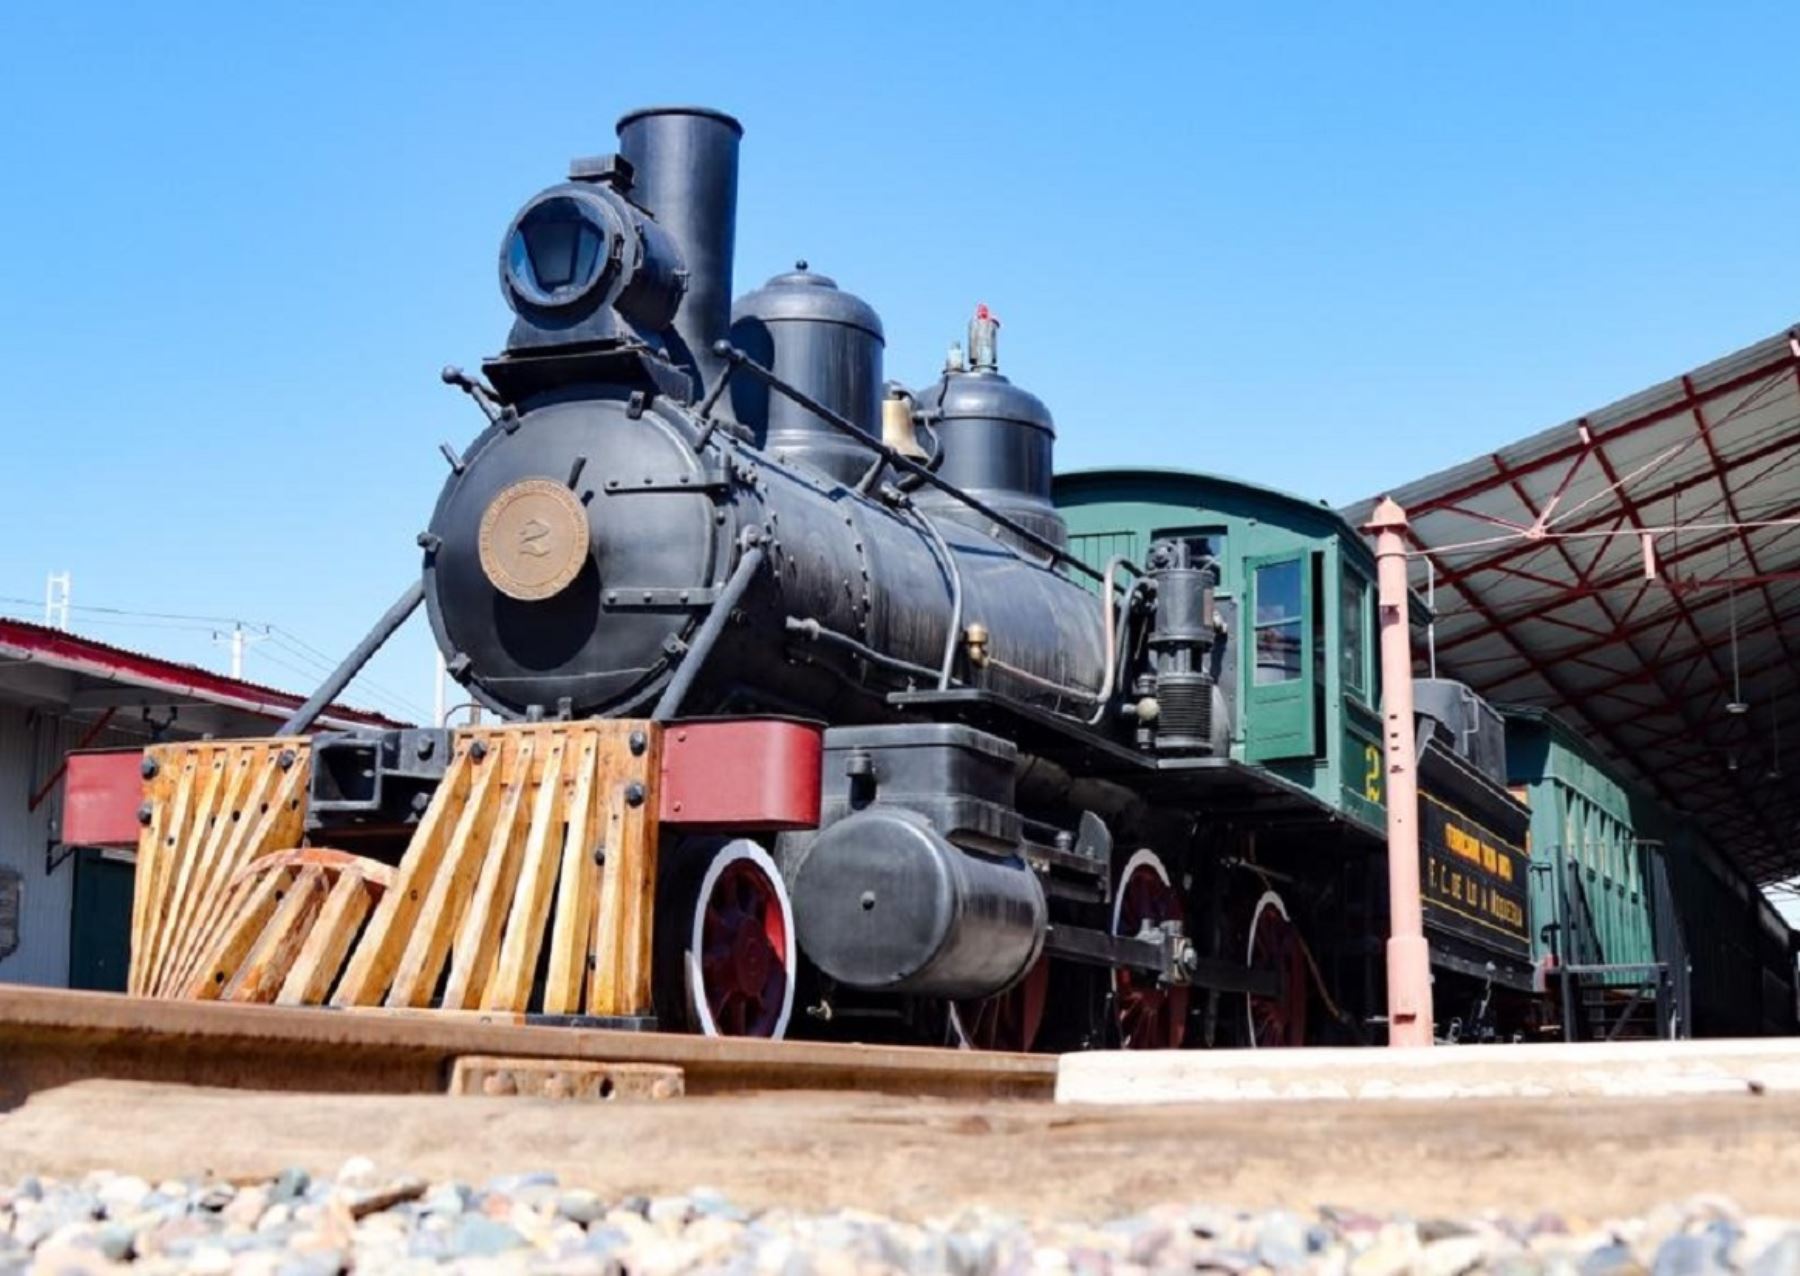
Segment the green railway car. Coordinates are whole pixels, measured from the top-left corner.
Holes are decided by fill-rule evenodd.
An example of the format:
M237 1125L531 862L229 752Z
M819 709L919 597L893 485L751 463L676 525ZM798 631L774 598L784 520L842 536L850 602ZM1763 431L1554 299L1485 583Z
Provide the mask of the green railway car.
M1645 830L1645 804L1586 741L1553 714L1539 708L1505 707L1507 778L1531 812L1531 893L1534 951L1548 989L1557 995L1568 1036L1590 1038L1630 1035L1635 1024L1654 1020L1659 1035L1682 1035L1687 1025L1678 928L1673 921L1663 844Z
M1563 720L1540 708L1504 708L1509 779L1531 810L1532 897L1535 953L1586 1035L1609 1035L1653 994L1666 1030L1675 1035L1722 1036L1795 1032L1795 935L1755 885L1700 839L1692 826L1640 792Z
M1660 869L1661 846L1641 832L1641 802L1587 743L1556 716L1539 708L1504 708L1508 779L1531 810L1532 904L1538 923L1533 952L1540 961L1554 958L1616 965L1649 964L1658 961L1651 910L1655 876Z

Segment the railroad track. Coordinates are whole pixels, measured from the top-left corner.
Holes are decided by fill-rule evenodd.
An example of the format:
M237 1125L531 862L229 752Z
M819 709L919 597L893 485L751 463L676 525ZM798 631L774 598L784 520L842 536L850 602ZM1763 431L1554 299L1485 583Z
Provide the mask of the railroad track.
M1453 1099L1511 1100L1526 1108L1544 1098L1678 1100L1749 1094L1800 1095L1800 1042L1786 1039L1516 1045L1392 1052L1352 1047L1264 1051L1095 1052L1063 1057L913 1047L714 1038L523 1022L511 1015L433 1010L339 1010L156 999L0 985L0 1112L34 1093L76 1081L108 1079L265 1091L440 1095L454 1093L563 1092L733 1094L778 1090L856 1092L942 1099L1018 1099L1085 1104L1190 1104L1231 1106L1271 1102L1427 1103ZM497 1072L518 1080L518 1090L491 1087Z
M498 1062L569 1079L614 1071L624 1080L673 1076L684 1093L702 1095L777 1089L867 1091L932 1097L1051 1099L1058 1065L1054 1057L893 1046L727 1039L524 1023L502 1014L429 1011L349 1011L167 1000L0 985L0 1109L16 1105L33 1092L80 1080L117 1079L275 1091L442 1094L457 1084L459 1060L491 1071Z

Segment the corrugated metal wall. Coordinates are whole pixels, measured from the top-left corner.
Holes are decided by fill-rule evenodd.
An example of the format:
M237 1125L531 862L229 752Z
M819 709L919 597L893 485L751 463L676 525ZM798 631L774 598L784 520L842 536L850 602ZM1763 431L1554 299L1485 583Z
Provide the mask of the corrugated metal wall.
M23 875L19 948L0 960L0 982L66 987L68 977L74 860L68 858L50 874L45 873L47 847L61 818L61 786L34 812L27 810L31 795L52 775L66 752L78 744L89 724L0 703L0 865L17 870ZM94 740L90 747L138 743L141 737L109 728Z

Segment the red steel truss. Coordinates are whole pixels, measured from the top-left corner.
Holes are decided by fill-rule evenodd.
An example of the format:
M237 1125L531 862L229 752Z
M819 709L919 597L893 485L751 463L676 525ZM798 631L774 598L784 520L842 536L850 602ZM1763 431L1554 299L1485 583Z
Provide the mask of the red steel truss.
M1606 408L1392 492L1410 516L1414 588L1435 590L1437 668L1499 701L1553 708L1669 806L1691 816L1714 843L1761 883L1800 876L1800 328L1795 328ZM1371 501L1344 511L1354 526L1366 521Z

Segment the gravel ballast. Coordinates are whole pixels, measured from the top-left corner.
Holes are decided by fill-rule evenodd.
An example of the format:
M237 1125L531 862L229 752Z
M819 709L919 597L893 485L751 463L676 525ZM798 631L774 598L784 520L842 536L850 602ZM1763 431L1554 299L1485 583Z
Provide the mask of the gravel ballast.
M1723 1198L1699 1197L1625 1218L1591 1219L1545 1212L1448 1218L1377 1214L1331 1207L1253 1212L1200 1203L1168 1203L1105 1221L1019 1217L981 1209L918 1221L858 1210L747 1209L704 1187L678 1195L608 1199L548 1172L510 1174L477 1184L428 1180L355 1157L327 1180L297 1169L246 1183L197 1178L153 1183L129 1174L96 1172L74 1180L28 1177L0 1186L0 1276L16 1272L241 1272L288 1276L417 1271L612 1273L719 1272L833 1276L873 1273L1319 1272L1343 1276L1460 1276L1464 1273L1689 1276L1738 1271L1757 1276L1800 1276L1800 1219L1745 1214Z

